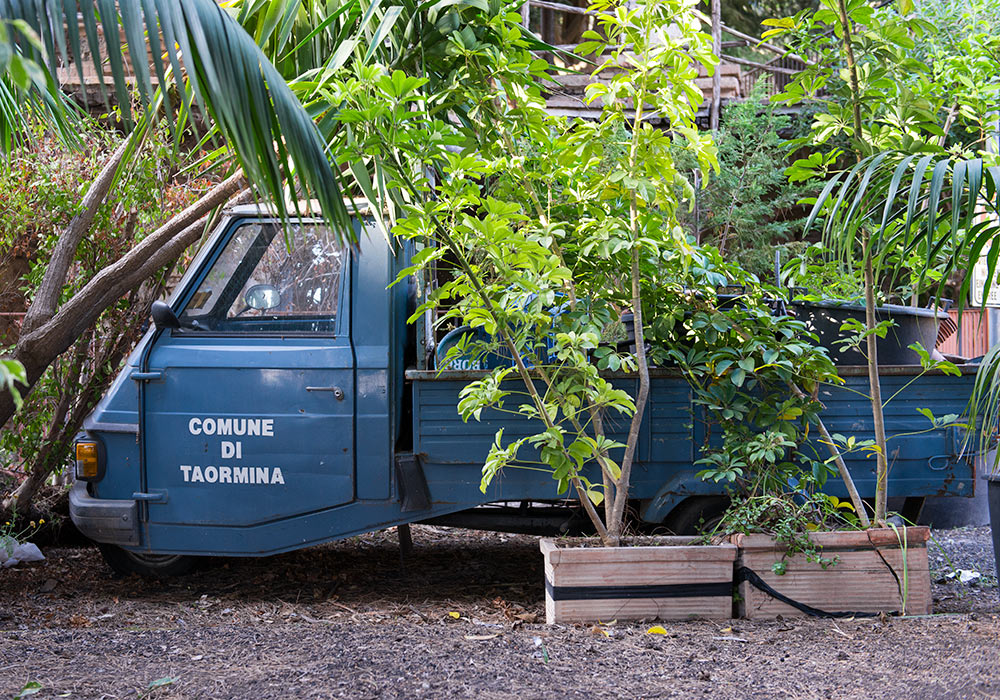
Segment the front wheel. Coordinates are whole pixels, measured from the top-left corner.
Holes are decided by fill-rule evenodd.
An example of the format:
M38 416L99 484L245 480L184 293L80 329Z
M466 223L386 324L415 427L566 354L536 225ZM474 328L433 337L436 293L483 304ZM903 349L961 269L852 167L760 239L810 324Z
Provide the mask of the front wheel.
M102 555L108 565L119 575L126 576L134 573L147 578L163 579L186 574L193 569L197 561L195 557L184 555L161 555L146 553L133 552L114 545L103 543L97 543Z

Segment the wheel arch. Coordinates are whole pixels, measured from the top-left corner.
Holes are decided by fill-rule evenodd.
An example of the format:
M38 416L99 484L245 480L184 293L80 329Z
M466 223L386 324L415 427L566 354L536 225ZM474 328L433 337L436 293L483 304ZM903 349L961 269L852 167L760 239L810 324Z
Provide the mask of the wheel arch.
M652 498L640 500L639 516L642 521L652 524L661 524L669 517L672 512L688 499L693 497L716 496L726 496L725 492L720 485L704 481L692 471L678 472L663 484Z

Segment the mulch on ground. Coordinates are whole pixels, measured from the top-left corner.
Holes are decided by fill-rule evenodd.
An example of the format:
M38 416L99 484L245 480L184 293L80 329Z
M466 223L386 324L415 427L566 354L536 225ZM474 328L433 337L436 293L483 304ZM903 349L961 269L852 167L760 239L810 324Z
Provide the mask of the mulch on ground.
M936 532L931 557L937 580L952 567L982 572L977 584L936 583L934 617L841 620L793 619L762 623L742 620L662 623L667 634L647 634L650 622L548 627L544 623L541 558L535 537L414 526L415 549L402 568L395 533L388 531L265 559L215 560L188 577L162 582L113 577L94 547L45 549L48 561L0 571L0 696L12 697L29 681L43 686L35 697L114 698L462 697L795 698L905 697L910 698L1000 698L1000 612L987 528Z

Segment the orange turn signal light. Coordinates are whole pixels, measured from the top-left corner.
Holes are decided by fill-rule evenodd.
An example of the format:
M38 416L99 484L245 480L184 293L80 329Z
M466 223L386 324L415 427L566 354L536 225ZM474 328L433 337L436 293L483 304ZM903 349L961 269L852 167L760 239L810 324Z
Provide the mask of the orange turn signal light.
M96 478L98 475L98 445L94 442L80 442L76 444L76 474L79 479Z

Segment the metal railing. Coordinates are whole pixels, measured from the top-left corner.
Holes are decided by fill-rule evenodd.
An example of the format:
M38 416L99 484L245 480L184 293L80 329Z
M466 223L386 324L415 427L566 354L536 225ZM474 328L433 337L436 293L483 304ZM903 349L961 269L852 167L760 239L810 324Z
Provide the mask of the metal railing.
M762 77L766 80L765 95L770 97L783 92L795 74L807 66L815 63L817 56L799 56L777 43L766 41L722 24L717 13L713 13L712 34L717 46L721 46L720 59L725 63L735 64L741 67L739 82L741 96L748 95L757 81ZM541 38L560 50L573 51L576 44L556 44L551 41L551 26L536 26L531 20L531 8L547 11L578 15L595 16L592 12L582 7L546 0L527 0L522 7L522 20L526 28L540 34ZM724 50L738 47L748 47L773 57L760 61L734 56ZM729 35L726 41L721 40L722 35Z

